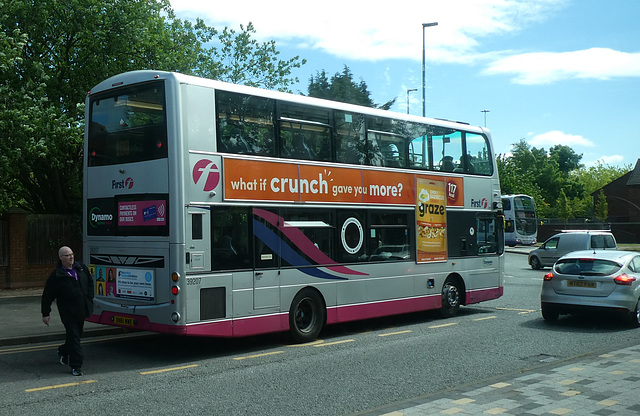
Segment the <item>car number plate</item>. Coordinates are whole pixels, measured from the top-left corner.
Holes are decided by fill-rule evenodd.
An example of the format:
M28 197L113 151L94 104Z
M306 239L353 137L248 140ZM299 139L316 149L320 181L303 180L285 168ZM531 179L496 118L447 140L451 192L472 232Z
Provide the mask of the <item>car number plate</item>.
M569 280L566 286L573 287L596 288L596 284L595 282L583 281L573 280Z
M113 322L118 325L131 326L131 327L135 326L135 323L134 318L128 317L118 316L114 316L114 320Z

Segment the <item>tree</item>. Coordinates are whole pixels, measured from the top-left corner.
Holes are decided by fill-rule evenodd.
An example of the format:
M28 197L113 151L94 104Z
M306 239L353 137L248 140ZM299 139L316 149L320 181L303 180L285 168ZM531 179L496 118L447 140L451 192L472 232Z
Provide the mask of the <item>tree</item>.
M600 188L596 199L595 214L596 218L603 222L607 220L608 216L608 203L606 197L602 188Z
M345 65L342 73L337 73L329 80L325 70L317 72L315 78L313 75L309 80L308 91L308 95L312 97L320 98L387 110L395 103L395 98L382 105L375 104L371 98L371 94L368 90L366 82L362 80L357 84L353 79L353 75L350 69Z
M176 18L168 0L138 0L132 1L110 0L14 0L10 1L0 0L1 59L3 63L0 82L3 94L0 133L0 177L4 178L0 194L0 213L12 206L19 206L33 212L62 213L79 212L82 206L81 199L82 134L84 125L84 102L86 91L99 82L115 74L135 69L149 69L175 71L286 91L298 79L291 76L291 72L306 62L296 57L282 61L273 41L260 44L252 38L255 31L251 23L237 32L227 28L220 32L208 26L200 19L193 23Z
M575 153L569 146L563 145L557 145L550 148L549 153L549 159L553 160L557 164L560 171L565 174L578 169L585 166L579 163L582 157L583 156Z
M43 67L34 61L31 70L33 75L24 82L18 84L19 72L15 70L20 66L22 52L27 43L27 37L15 29L12 36L0 32L0 55L8 58L0 64L1 79L0 84L0 172L3 179L3 186L0 195L0 212L12 206L19 206L43 213L48 207L56 207L63 212L73 212L75 207L70 204L81 199L82 165L72 161L82 160L77 140L82 135L82 127L73 118L51 103L46 92L49 77L45 75ZM81 208L82 204L77 204L76 212Z
M261 44L251 37L255 30L251 22L246 28L240 24L241 31L237 32L232 29L226 28L218 34L218 40L223 46L219 49L212 47L204 57L204 65L193 73L200 76L227 81L229 82L290 92L289 87L298 82L298 78L289 76L292 70L305 64L306 60L296 56L288 60L278 60L279 51L277 51L275 41L269 41ZM198 24L204 26L203 22L198 19Z
M591 194L606 184L630 171L631 167L617 168L599 165L587 168L580 163L582 155L576 154L570 147L562 145L553 146L548 153L544 150L529 146L523 138L518 142L513 144L511 155L498 155L497 162L503 194L526 194L534 197L539 217L572 218L593 218L603 216L607 208L601 203L594 208Z

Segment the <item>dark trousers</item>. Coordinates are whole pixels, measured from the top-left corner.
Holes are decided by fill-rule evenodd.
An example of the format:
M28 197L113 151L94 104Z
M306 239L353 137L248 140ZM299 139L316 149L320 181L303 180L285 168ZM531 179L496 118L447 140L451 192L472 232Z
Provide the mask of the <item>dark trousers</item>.
M69 359L69 365L73 368L81 368L83 363L83 354L81 344L81 338L84 324L84 320L80 321L63 322L66 332L66 343L58 347L59 354Z

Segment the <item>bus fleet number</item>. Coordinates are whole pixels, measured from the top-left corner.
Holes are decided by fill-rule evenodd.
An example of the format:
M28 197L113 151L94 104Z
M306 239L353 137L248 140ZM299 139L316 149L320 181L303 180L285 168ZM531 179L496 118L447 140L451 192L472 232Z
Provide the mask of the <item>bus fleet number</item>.
M199 285L201 282L201 278L187 278L187 285Z

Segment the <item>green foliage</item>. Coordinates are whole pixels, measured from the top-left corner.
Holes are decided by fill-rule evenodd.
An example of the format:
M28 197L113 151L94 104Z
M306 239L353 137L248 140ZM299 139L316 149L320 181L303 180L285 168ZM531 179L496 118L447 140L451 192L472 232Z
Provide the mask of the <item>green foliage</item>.
M345 65L342 73L336 73L329 81L326 71L322 70L310 78L308 88L308 96L342 102L387 110L395 103L395 98L387 103L380 105L375 104L371 98L366 82L362 80L357 84L353 79L353 74L347 66Z
M595 217L602 221L606 221L608 217L608 203L602 188L601 187L597 195L595 210Z
M591 194L631 170L630 166L621 168L601 165L586 168L581 162L582 156L575 153L570 147L562 145L552 146L548 153L542 148L531 147L522 139L513 145L511 155L498 155L497 160L502 192L504 194L526 194L534 197L539 217L568 219L573 218L606 218L606 199L594 208Z
M99 82L118 73L142 69L175 71L267 88L285 90L298 81L290 72L306 63L297 57L281 61L274 42L259 43L253 39L255 31L251 23L237 31L226 28L220 31L208 26L200 19L193 23L176 18L168 0L10 0L0 0L0 176L4 179L0 191L0 213L11 207L21 207L29 211L48 213L78 213L82 207L82 145L84 122L84 102L87 91Z
M234 83L273 89L290 92L289 87L298 82L298 78L289 76L293 69L301 67L307 61L296 56L284 61L277 58L280 52L276 50L275 40L259 43L251 36L256 32L251 22L246 28L240 24L240 32L227 28L218 34L218 41L223 46L219 49L213 47L206 51L202 68L194 70L193 74L209 78L222 80ZM204 25L199 19L198 24Z

